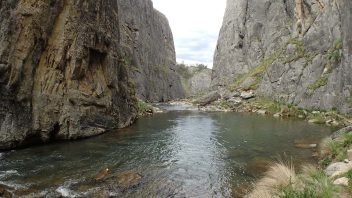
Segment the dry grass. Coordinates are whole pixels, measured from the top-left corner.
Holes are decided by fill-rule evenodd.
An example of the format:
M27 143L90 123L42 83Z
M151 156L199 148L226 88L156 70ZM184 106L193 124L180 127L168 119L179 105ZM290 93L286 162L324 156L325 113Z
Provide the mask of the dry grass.
M255 184L254 189L246 198L308 198L316 197L327 198L334 198L338 193L338 188L332 184L332 180L322 171L311 165L307 165L303 166L300 174L296 174L294 169L292 165L286 165L282 163L277 163L271 167L269 171L264 175L264 177Z
M263 178L257 182L254 189L247 197L250 198L269 198L273 197L278 194L283 187L293 184L296 182L296 176L295 171L292 165L288 166L282 163L278 163L274 165L265 173L264 178Z

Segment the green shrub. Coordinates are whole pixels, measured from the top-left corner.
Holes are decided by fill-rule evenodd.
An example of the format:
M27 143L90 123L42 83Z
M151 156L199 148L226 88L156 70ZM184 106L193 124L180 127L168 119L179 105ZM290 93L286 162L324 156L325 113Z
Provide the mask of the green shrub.
M144 115L142 114L151 113L153 112L153 110L152 106L148 105L148 104L141 100L138 100L137 106L138 108L138 113Z

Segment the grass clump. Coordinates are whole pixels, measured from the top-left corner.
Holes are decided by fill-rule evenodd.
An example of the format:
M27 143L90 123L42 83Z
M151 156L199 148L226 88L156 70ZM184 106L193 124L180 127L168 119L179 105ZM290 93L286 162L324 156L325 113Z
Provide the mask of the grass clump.
M305 59L307 63L306 65L313 60L316 55L308 51L305 47L303 42L298 40L294 38L292 38L286 43L289 44L295 45L296 49L294 54L286 59L285 61L284 59L284 64L290 63L298 60L299 59L303 58Z
M328 80L328 76L329 75L325 74L323 75L316 81L312 84L308 86L308 89L312 91L314 91L321 87L325 86L327 84Z
M335 62L333 63L340 62L342 58L342 48L343 46L342 39L337 39L334 44L329 50L327 56L327 57L330 62Z
M347 151L350 147L352 144L352 134L348 133L340 137L335 140L333 140L330 138L322 142L320 150L321 150L321 154L323 159L320 161L321 165L325 166L334 161L342 161L347 158Z
M150 105L141 100L138 100L137 104L138 114L140 115L144 115L153 113L153 107Z
M262 75L275 61L279 59L279 58L282 54L284 50L284 48L282 47L278 49L272 54L272 55L265 59L256 67L252 69L246 74L243 75L235 80L234 84L230 86L230 89L233 90L237 89L247 78L251 77L255 77L258 81L256 84L258 85L260 83Z
M333 185L333 181L323 171L318 169L313 166L308 165L303 167L301 173L297 174L291 164L288 166L284 164L280 163L272 166L262 179L257 182L255 186L253 191L247 196L250 198L258 197L265 198L309 198L313 198L317 197L324 198L332 198L336 197L338 192L338 188Z

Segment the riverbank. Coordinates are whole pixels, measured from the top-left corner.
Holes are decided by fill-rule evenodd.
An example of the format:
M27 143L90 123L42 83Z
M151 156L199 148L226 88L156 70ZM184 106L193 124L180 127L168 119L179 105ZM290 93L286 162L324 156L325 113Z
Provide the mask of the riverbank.
M332 127L341 128L352 125L352 120L351 116L343 114L333 109L328 111L322 110L306 109L290 104L272 101L263 97L258 97L253 91L231 92L220 93L216 92L211 92L206 95L191 98L179 101L188 104L193 104L203 111L240 112L247 112L271 116L278 118L296 118L310 122L308 123L320 124L324 124Z
M255 198L259 197L266 198L278 197L293 198L300 197L305 198L316 197L335 198L333 197L347 198L352 197L352 127L348 127L338 131L331 136L322 141L319 146L319 157L320 159L318 167L310 165L304 165L300 167L294 167L290 164L278 163L271 166L261 179L254 184L251 192L244 197L251 198Z
M303 197L352 197L352 127L346 127L352 124L350 117L340 113L335 110L327 111L309 110L300 108L296 106L272 101L264 98L256 97L252 91L240 93L231 93L226 96L222 96L216 92L213 92L201 97L189 99L181 102L188 104L193 104L203 111L238 112L244 112L255 113L261 115L272 116L278 118L295 118L304 120L310 123L318 124L336 128L343 128L336 132L330 137L325 138L322 142L318 144L306 142L303 143L295 142L295 146L303 149L318 148L314 156L319 165L305 165L295 168L292 162L284 163L275 163L267 168L268 171L251 187L244 191L249 193L234 194L234 197L246 197L250 198L261 197L286 197L288 198Z

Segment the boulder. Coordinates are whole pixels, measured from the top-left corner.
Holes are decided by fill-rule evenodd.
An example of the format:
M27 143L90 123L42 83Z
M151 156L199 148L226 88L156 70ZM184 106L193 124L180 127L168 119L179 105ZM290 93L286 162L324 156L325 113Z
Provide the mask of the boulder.
M244 91L243 93L242 91L240 97L243 99L247 100L255 97L255 95L253 91Z
M204 106L208 105L217 100L221 98L221 95L216 91L212 91L214 92L211 92L203 97L196 102L200 105L198 106Z
M328 176L333 177L339 176L344 174L348 172L350 170L352 170L352 161L351 161L347 163L342 162L338 162L331 164L326 168L325 172Z
M236 98L232 98L227 101L229 102L233 105L231 106L240 106L238 105L242 104L242 99L238 97L234 97Z
M336 179L333 183L334 185L338 185L347 187L349 183L349 179L347 177L344 177Z
M233 92L228 93L223 96L223 99L228 100L232 99L233 98L240 97L241 93L237 91L233 91Z

